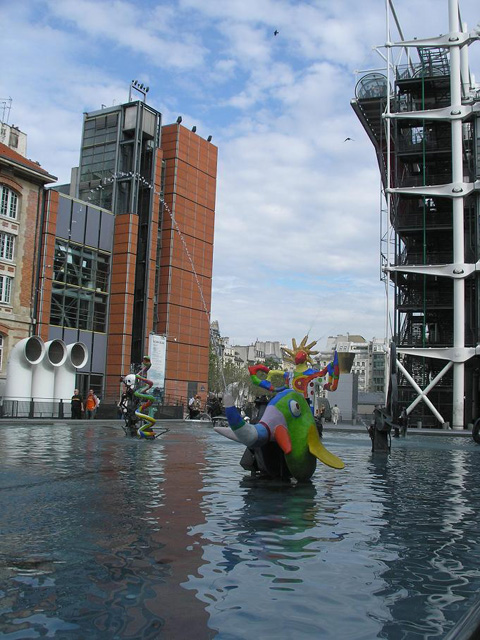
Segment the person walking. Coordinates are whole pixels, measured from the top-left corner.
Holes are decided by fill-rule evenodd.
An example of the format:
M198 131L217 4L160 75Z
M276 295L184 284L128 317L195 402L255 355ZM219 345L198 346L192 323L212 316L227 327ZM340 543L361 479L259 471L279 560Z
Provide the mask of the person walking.
M100 402L98 398L95 394L91 388L88 392L87 398L85 404L85 411L87 419L91 419L95 418L96 413L98 406Z
M74 394L71 399L71 419L81 419L84 409L83 398L80 393L78 389L74 389Z
M334 425L337 425L340 413L340 411L336 403L333 408L332 406L331 413L332 421Z
M201 396L198 394L191 398L188 404L189 411L189 415L190 419L194 419L200 414L201 406Z

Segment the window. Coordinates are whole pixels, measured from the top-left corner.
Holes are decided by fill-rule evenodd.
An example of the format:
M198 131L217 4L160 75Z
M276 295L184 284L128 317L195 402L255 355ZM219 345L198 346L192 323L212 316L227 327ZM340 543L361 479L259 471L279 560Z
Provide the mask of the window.
M4 303L9 304L10 302L11 296L12 278L4 275L0 275L0 303Z
M70 288L59 285L54 285L52 289L52 299L50 321L52 325L91 331L102 332L106 332L106 326L108 295L78 288Z
M14 252L15 240L15 236L8 233L0 232L0 259L9 260L13 260Z
M75 286L106 292L108 285L110 258L108 254L104 253L61 240L57 240L55 247L54 272L54 280Z
M4 185L0 185L0 213L1 215L16 219L17 217L18 197L16 193Z
M9 141L9 146L13 149L14 149L18 148L19 138L18 134L14 132L10 132Z
M110 256L106 253L57 239L55 246L54 271L54 284L52 290L52 297L50 321L51 325L101 332L106 332L108 297L107 291L109 276Z

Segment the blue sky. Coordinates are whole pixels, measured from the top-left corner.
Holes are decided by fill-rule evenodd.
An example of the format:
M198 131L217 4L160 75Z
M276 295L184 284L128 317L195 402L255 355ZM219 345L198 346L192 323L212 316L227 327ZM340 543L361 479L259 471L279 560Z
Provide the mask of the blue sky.
M132 1L122 0L21 0L0 3L2 25L0 99L13 98L8 121L28 134L28 156L64 182L69 181L70 168L78 163L83 112L127 101L130 81L134 78L149 86L148 103L163 113L164 123L174 122L180 114L186 127L196 126L200 137L211 135L219 150L213 289L212 320L218 320L222 334L237 344L248 344L258 338L290 343L293 336L299 341L307 333L322 346L327 336L346 332L370 338L385 336L385 290L380 278L379 176L373 149L350 106L359 70L380 69L385 65L374 47L386 42L385 1L222 0ZM426 37L448 32L448 0L397 0L394 5L406 38ZM479 0L464 0L460 2L462 18L471 31L480 21ZM479 79L480 42L470 46L471 68Z

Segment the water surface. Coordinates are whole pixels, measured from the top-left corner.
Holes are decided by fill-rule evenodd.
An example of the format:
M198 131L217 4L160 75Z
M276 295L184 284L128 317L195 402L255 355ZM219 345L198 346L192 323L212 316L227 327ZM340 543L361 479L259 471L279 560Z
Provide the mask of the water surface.
M391 455L372 454L366 433L325 433L324 444L346 461L342 472L319 465L311 484L292 485L252 478L238 464L244 448L219 436L208 426L169 422L170 432L152 442L127 439L120 427L98 423L78 425L69 422L62 426L0 426L1 475L0 612L1 637L16 639L49 637L67 639L145 638L296 639L318 638L351 640L443 638L473 603L480 588L480 499L476 486L480 449L470 438L412 436L394 441Z

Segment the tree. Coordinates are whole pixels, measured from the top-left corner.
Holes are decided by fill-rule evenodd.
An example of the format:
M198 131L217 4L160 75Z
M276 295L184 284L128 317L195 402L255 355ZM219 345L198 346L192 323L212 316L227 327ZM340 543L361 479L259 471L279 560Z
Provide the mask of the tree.
M210 344L209 365L209 391L217 394L223 394L228 386L237 404L242 405L253 395L258 395L259 388L251 383L247 365L240 365L230 362L223 364L221 357Z

